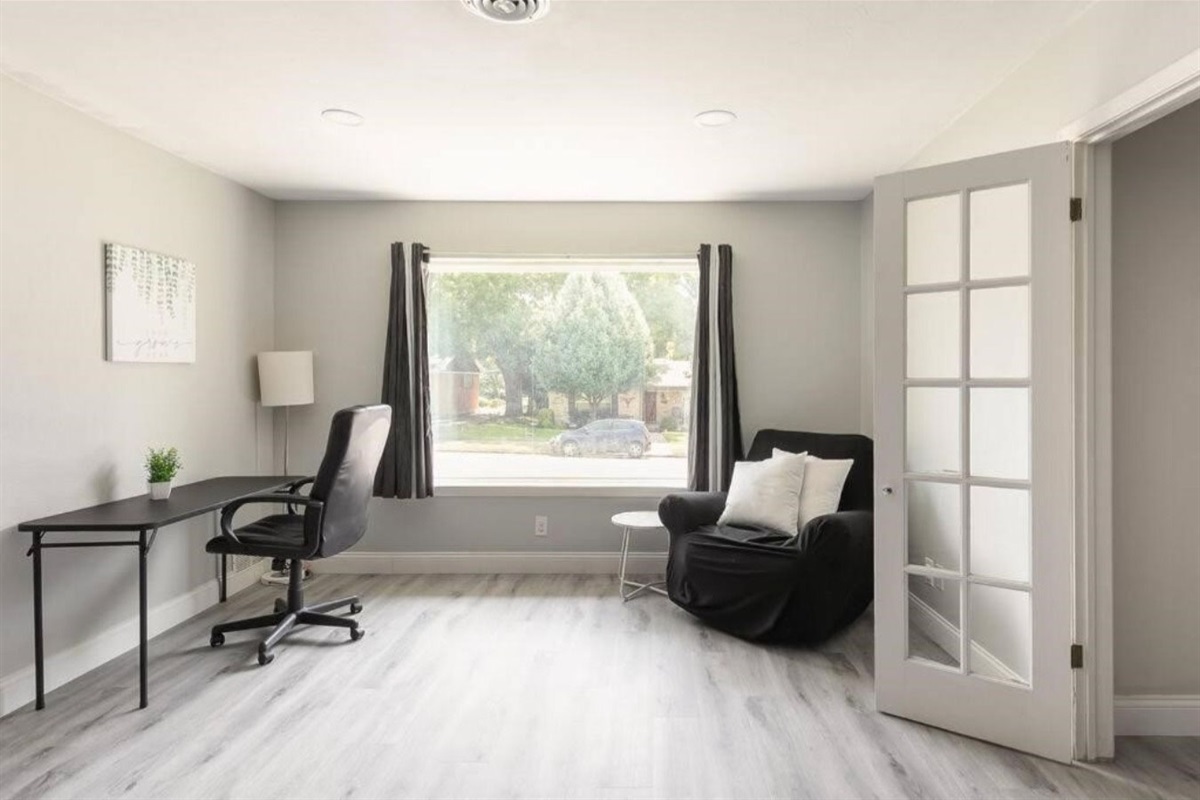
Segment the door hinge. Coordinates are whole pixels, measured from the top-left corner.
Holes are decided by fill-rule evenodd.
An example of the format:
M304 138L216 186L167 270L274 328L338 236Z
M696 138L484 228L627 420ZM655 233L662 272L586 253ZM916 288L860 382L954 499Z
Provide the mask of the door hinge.
M1083 199L1079 197L1072 197L1070 200L1069 217L1071 222L1083 220Z
M1072 669L1083 669L1083 646L1079 644L1072 644L1070 650L1070 661Z

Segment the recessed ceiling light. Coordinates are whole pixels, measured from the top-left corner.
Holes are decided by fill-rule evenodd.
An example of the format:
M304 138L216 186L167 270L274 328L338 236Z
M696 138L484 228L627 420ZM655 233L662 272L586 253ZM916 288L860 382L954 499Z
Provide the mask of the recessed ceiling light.
M705 127L718 127L727 125L737 120L736 114L727 110L710 110L699 113L695 116L694 121L698 126Z
M355 127L361 126L364 122L364 118L360 115L352 111L341 109L332 108L322 111L321 116L325 121L335 124L344 126Z
M543 17L548 12L549 0L462 0L463 5L474 14L493 21L509 23L530 22Z

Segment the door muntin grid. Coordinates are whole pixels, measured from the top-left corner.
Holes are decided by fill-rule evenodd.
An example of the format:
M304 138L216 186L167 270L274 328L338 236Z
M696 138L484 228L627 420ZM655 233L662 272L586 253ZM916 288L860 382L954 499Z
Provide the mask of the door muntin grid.
M908 199L905 205L904 334L904 518L907 658L924 666L1030 688L1032 635L1031 468L1032 434L1031 318L1032 270L1029 184L1018 183ZM925 347L932 341L939 352L910 353L910 346ZM914 243L912 237L943 236L943 241ZM959 363L950 365L945 349L956 348ZM986 216L997 208L1009 216L1003 220ZM947 309L958 311L957 325L948 321ZM950 252L958 252L957 265L946 262ZM945 334L940 340L930 335L934 326ZM958 651L931 657L940 648Z

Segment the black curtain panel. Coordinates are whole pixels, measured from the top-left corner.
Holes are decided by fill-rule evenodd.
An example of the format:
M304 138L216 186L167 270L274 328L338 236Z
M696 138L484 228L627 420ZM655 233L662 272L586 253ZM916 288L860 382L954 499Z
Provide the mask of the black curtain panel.
M698 253L699 274L696 325L693 350L691 413L689 442L688 489L695 491L708 490L710 439L709 435L710 401L710 317L711 245L701 244Z
M425 282L429 250L418 242L411 245L411 266L406 265L404 244L397 242L391 246L391 278L383 376L382 402L393 407L392 425L375 479L374 496L402 498L424 498L432 495L432 427L431 420Z
M715 279L711 264L711 245L703 244L698 251L699 291L693 365L692 419L689 441L689 489L696 491L727 490L735 461L742 458L743 449L736 373L732 310L732 247L726 244L718 245L718 268Z
M716 468L720 488L724 491L729 487L735 462L743 457L743 448L735 357L732 297L732 247L722 243L718 248L717 313L715 322L717 345L717 388L720 398L717 404L716 424L719 444Z

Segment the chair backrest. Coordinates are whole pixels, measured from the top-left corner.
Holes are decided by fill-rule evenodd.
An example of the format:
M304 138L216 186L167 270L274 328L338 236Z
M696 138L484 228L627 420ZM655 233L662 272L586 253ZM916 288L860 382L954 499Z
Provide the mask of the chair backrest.
M366 532L368 504L372 496L375 477L390 428L393 409L386 404L346 408L335 413L331 422L326 451L309 495L324 502L324 515L311 508L306 512L305 524L310 537L316 534L321 544L314 557L329 557L357 543ZM310 529L319 526L319 531Z
M750 448L748 459L754 461L769 459L774 448L796 453L805 452L822 459L853 459L853 464L844 484L839 506L839 511L858 510L873 510L874 500L873 477L873 443L870 438L859 434L834 434L763 429L757 433Z

